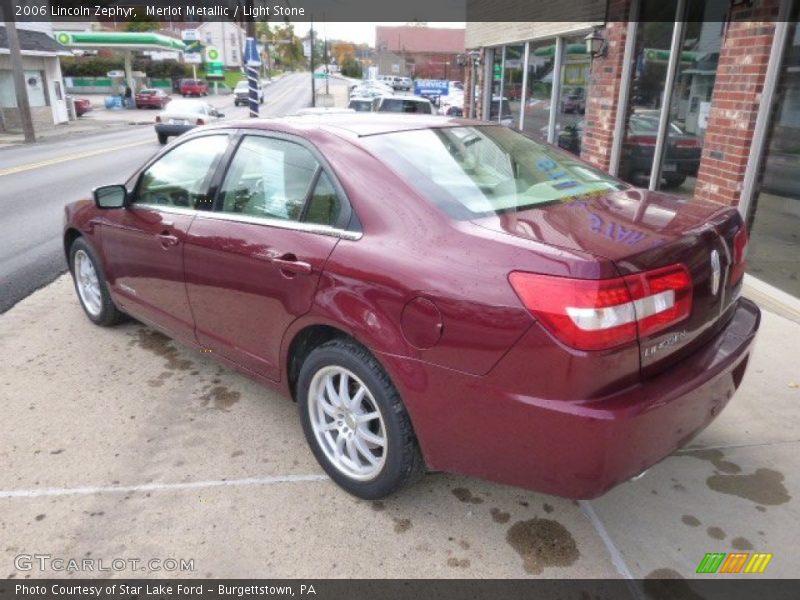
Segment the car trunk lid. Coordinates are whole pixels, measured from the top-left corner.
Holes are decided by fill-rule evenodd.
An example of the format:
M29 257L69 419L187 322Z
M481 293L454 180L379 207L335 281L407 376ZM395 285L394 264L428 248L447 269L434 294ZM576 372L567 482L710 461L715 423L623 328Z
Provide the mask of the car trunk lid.
M692 307L689 317L674 325L648 336L639 336L641 373L646 377L658 372L695 350L712 337L724 324L731 313L742 282L731 282L731 275L734 258L734 236L741 226L741 218L735 209L644 190L627 189L621 191L554 202L524 210L475 219L474 223L483 227L571 250L584 252L612 261L620 275L624 276L680 263L686 266L692 278Z

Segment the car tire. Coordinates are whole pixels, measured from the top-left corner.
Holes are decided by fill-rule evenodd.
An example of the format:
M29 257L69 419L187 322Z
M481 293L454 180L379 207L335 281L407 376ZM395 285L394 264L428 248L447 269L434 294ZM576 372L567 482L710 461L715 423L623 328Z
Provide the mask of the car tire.
M69 252L69 265L78 297L82 307L88 318L97 325L106 327L116 325L124 319L125 315L116 307L111 298L103 271L99 260L93 248L83 237L79 237L71 244Z
M168 140L168 136L166 134L158 133L157 135L159 144L164 145L166 144Z
M336 339L321 345L311 352L301 366L296 391L300 418L307 441L316 459L329 476L341 487L354 496L372 500L385 497L414 482L423 471L423 461L410 420L399 394L381 365L364 347L350 339ZM339 401L343 375L346 379L345 402ZM335 398L331 397L332 388Z
M684 183L686 179L686 175L671 175L669 176L665 176L665 187L670 188L675 188L680 186Z

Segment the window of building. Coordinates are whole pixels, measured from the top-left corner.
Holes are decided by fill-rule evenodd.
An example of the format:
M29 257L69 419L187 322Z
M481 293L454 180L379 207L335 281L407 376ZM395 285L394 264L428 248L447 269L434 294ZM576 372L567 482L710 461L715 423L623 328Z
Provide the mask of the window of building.
M700 161L719 59L726 16L730 4L723 0L696 0L688 3L680 55L669 108L669 127L661 167L661 176L657 188L689 196L693 196Z
M553 72L555 64L556 46L556 40L552 39L538 42L530 42L527 65L526 100L523 110L523 125L522 130L528 135L543 141L547 140L551 111L551 100L553 84Z
M751 240L747 255L748 273L796 297L800 297L800 25L800 1L795 0L778 84L774 94L774 105L761 167L758 191L750 205Z

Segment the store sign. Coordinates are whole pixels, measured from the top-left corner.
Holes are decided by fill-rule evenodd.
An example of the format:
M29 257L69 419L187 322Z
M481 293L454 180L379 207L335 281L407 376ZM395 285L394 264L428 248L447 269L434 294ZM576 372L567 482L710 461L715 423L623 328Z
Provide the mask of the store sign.
M414 94L422 96L427 96L434 95L443 96L448 95L449 89L449 82L446 80L416 80L414 84Z
M198 31L195 29L187 29L182 32L182 41L186 42L197 41L198 39Z

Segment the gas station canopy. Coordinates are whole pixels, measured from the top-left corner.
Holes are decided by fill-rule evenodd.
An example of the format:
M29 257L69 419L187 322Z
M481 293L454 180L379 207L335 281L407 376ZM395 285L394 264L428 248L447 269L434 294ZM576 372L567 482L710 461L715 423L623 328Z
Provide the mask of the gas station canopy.
M149 32L56 32L55 37L57 42L63 46L75 48L86 48L101 47L134 50L161 50L184 51L186 46L182 41L160 34Z

